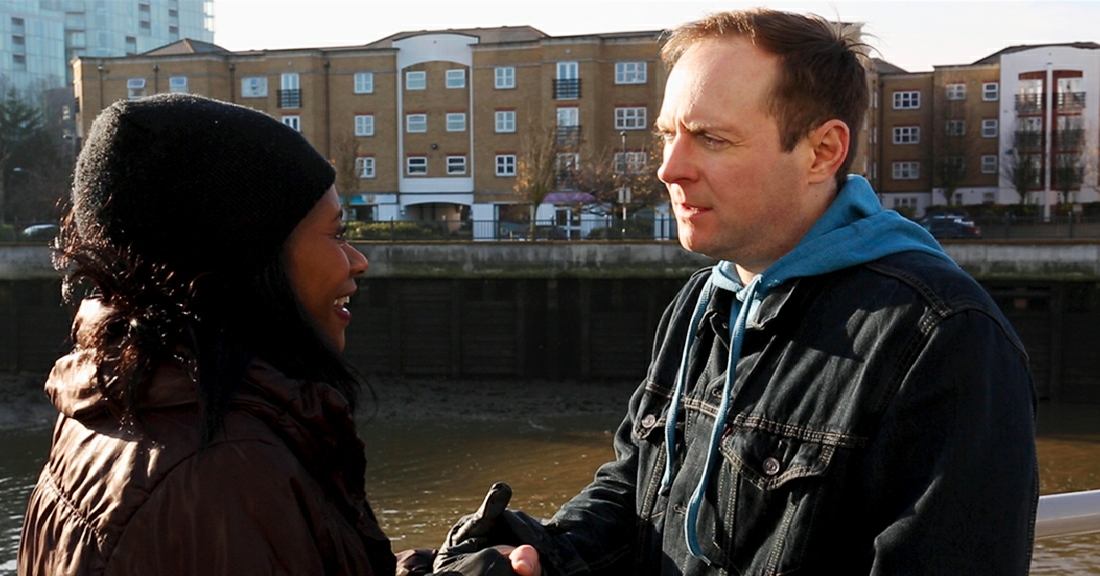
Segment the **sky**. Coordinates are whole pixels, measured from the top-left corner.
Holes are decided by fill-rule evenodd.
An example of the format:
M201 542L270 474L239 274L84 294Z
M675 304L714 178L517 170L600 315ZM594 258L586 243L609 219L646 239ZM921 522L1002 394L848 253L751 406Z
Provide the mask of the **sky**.
M402 31L529 25L553 36L628 31L662 30L716 11L762 6L853 22L862 22L877 56L910 72L929 71L936 65L968 64L1012 45L1090 41L1100 43L1100 1L1039 0L1035 1L946 0L810 1L782 1L760 2L731 1L563 0L514 0L503 2L453 0L448 2L355 0L214 0L216 44L233 51L267 49L349 46L365 44Z

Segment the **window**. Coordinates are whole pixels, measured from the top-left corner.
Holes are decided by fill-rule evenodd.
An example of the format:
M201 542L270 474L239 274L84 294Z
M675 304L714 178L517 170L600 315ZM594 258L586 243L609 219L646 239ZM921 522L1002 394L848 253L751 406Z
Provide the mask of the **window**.
M27 71L26 56L21 54L12 54L12 61L14 69L18 71ZM135 96L131 96L132 98Z
M515 88L515 68L510 66L495 67L495 89L511 89Z
M966 100L967 86L963 83L957 83L955 84L946 84L946 96L948 100Z
M427 132L427 114L407 114L406 123L406 131L411 133L416 132Z
M241 82L241 96L244 98L258 98L267 96L267 77L253 76L255 77L242 77Z
M374 115L355 115L354 120L354 132L356 137L362 137L373 136L375 132L374 125Z
M169 77L169 91L173 93L188 93L189 90L188 85L188 78L180 76L181 77Z
M406 73L406 90L426 90L426 71L410 71Z
M361 179L375 178L375 157L358 157L355 162L356 171Z
M301 108L302 96L300 88L300 78L298 72L288 72L280 74L280 89L278 93L279 108Z
M995 82L988 82L982 84L982 101L995 101L999 99L999 83Z
M465 69L452 69L446 71L446 80L445 84L446 88L451 89L464 88L466 84L466 73Z
M999 119L982 119L982 138L995 138L998 136L999 126Z
M893 179L898 180L914 180L919 178L920 170L920 166L919 162L894 162L892 166L893 168Z
M893 128L893 144L917 144L920 140L920 127L897 127Z
M137 52L137 42L136 37L127 36L125 39L125 51L126 55L135 55ZM102 44L103 38L101 35L100 39Z
M984 174L996 174L998 170L998 157L995 155L981 155L981 172Z
M960 137L965 135L966 131L966 125L965 120L947 120L946 135L950 137Z
M421 156L411 156L407 158L406 171L408 175L427 175L427 157Z
M615 84L644 84L646 81L646 62L617 62L616 69Z
M367 72L359 72L354 74L354 94L365 94L373 92L373 73Z
M944 165L950 174L960 177L964 175L966 165L964 156L949 156L944 158Z
M291 127L296 130L300 132L301 131L300 116L296 115L283 115L282 118L282 122L286 125Z
M506 111L495 111L495 132L500 133L511 133L516 131L516 111L508 110Z
M449 132L458 132L465 131L466 127L466 113L446 113L446 130Z
M461 175L466 173L466 156L449 156L446 158L447 164L446 166L448 175Z
M617 174L637 174L641 173L645 170L646 156L645 152L619 152L614 154L614 172Z
M898 91L893 93L893 109L920 109L920 91Z
M648 128L646 119L647 112L645 107L624 107L615 109L615 129L620 130L631 129L629 130L644 129Z
M128 96L130 99L139 98L145 96L146 82L145 78L132 78L127 81Z
M515 176L516 172L516 155L510 154L503 154L495 156L496 166L496 176L501 176L508 177Z

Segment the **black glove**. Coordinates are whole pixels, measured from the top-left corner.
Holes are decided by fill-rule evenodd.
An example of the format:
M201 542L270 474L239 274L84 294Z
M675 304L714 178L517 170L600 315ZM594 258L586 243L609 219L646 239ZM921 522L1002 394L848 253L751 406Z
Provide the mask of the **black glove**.
M516 512L505 509L512 495L512 490L506 483L498 482L491 487L477 512L463 517L452 527L438 553L433 565L436 574L455 572L466 575L480 574L495 575L512 575L510 560L491 547L498 545L518 546L522 544L530 544L537 549L542 560L549 548L549 535L538 520L522 512Z

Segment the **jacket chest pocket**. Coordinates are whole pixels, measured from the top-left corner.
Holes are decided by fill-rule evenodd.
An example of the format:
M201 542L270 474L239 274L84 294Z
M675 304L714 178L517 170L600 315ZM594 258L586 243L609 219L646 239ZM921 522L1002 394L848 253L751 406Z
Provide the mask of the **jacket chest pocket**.
M828 497L830 472L838 446L826 437L806 439L814 434L786 435L759 428L740 426L728 431L719 447L721 470L709 485L707 503L700 509L699 540L709 558L724 565L731 573L768 575L792 571L799 567L807 547L807 536L813 533L815 515Z

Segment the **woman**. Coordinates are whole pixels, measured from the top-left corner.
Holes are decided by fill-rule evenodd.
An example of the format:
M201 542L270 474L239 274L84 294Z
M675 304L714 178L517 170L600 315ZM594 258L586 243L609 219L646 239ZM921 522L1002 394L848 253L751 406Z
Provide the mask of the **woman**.
M29 502L18 558L19 574L394 574L394 556L364 496L365 457L352 417L358 382L339 357L350 315L345 306L369 263L345 241L333 169L298 132L255 110L194 96L173 94L115 103L95 120L76 165L71 206L55 248L55 265L63 274L63 292L70 303L82 299L73 326L74 350L56 362L45 389L60 412L50 456Z

